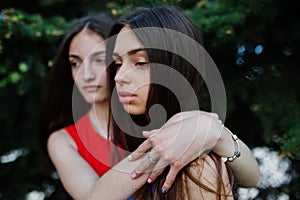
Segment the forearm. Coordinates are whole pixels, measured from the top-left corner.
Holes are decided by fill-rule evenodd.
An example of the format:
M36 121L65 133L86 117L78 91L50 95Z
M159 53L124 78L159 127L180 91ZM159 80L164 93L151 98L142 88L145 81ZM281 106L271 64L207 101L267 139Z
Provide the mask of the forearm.
M140 160L133 162L129 162L126 157L116 165L110 170L106 173L96 182L92 192L91 198L88 198L93 200L100 199L126 199L129 197L141 187L145 184L148 176L148 173L143 174L139 177L135 179L131 179L131 173L137 166Z
M238 186L243 187L257 187L259 186L260 176L259 168L256 160L253 156L251 151L245 143L239 139L238 141L240 145L240 149L241 155L234 160L233 162L229 162L229 167L231 168L235 178L235 182ZM230 134L223 130L223 131L217 143L213 149L213 151L217 154L222 157L228 157L232 156L235 151L236 145L235 147L235 142Z
M229 166L232 170L235 178L236 183L241 187L257 187L259 186L260 176L259 168L256 160L253 156L250 150L245 143L240 140L239 139L240 144L241 156L236 159L232 162L229 162Z
M179 170L199 156L207 154L207 150L211 150L221 157L230 157L234 154L236 146L235 142L230 134L224 130L221 122L216 114L199 111L190 111L177 114L167 121L161 129L150 131L143 135L148 138L132 155L135 161L139 156L149 151L156 152L159 156L158 163L170 164L170 171L163 187L169 189L171 186ZM233 163L229 164L235 176L236 182L240 187L257 187L259 180L259 171L258 166L249 149L243 142L239 140L240 146L241 156L235 159ZM152 174L150 175L153 180L158 176ZM142 172L147 169L147 167L139 166L144 169Z

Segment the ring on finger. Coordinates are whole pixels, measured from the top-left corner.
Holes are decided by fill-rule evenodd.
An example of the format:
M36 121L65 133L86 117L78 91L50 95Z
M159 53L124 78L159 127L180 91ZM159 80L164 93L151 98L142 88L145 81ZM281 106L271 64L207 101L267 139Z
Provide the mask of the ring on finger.
M149 153L147 154L146 155L147 159L149 163L153 164L157 162L157 160L156 160L151 157L150 157Z

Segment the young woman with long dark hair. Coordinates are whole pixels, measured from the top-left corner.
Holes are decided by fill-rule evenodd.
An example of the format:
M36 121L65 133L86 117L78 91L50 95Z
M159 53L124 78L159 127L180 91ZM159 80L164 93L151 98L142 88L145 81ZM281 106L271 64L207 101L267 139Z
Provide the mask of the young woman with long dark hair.
M51 71L41 117L41 135L43 133L45 144L47 140L48 152L52 161L67 192L75 199L88 199L96 196L101 199L124 199L143 186L149 177L149 173L139 174L141 176L134 181L129 173L138 168L142 173L149 166L149 160L145 159L134 161L123 159L128 153L120 148L122 145L116 142L114 138L108 136L109 106L109 94L105 69L106 47L105 41L111 26L114 22L113 18L106 14L98 15L84 17L76 22L66 35ZM169 161L170 173L164 186L167 190L171 185L177 173L173 173L188 163L192 157L196 157L203 153L207 146L212 147L211 141L220 141L216 135L211 135L202 141L197 140L192 144L183 141L181 145L189 146L184 153L185 156L178 156L182 163L174 165ZM179 124L177 119L170 119L167 123L174 124L173 128L181 126L186 131L191 123L198 122L197 117L202 117L202 127L194 134L201 136L207 129L211 120L218 120L215 114L200 111L194 111L183 114L188 119ZM217 142L215 149L230 156L234 147L234 143L230 137L225 137L224 142ZM244 171L251 171L251 167L238 164L233 167L234 172L241 173L238 177L251 178L254 182L258 180ZM172 151L168 149L162 150L156 157L157 161L165 161L165 155L179 154L183 150L174 148ZM167 138L172 138L168 132L172 132L172 128L164 127L160 134ZM245 154L242 150L242 156L238 159L246 161L252 158L248 148ZM158 142L152 145L147 145L149 149L158 147L162 144ZM115 148L119 153L119 157L113 157ZM250 161L250 166L257 167L256 162ZM152 181L160 172L151 176ZM126 171L121 170L125 165ZM137 159L133 155L133 160Z
M197 26L184 15L176 9L171 7L153 7L151 8L139 8L121 17L111 30L111 40L108 44L108 56L107 61L113 61L109 67L110 86L112 97L111 106L112 118L113 140L123 148L132 151L142 142L141 129L159 129L161 125L159 119L164 113L167 120L176 114L193 110L202 103L200 96L203 79L200 73L193 64L204 67L206 58L201 48L197 48L197 44L203 44L201 34ZM141 188L133 195L133 199L233 199L232 191L233 177L220 157L211 151L206 155L195 159L179 171L172 187L167 192L163 185L167 176L168 169L157 177L156 181L151 180ZM229 131L215 120L212 125L211 131L224 132ZM190 62L180 55L180 52L187 52L193 55L196 62ZM153 107L157 105L163 106L165 113L158 111L153 113ZM151 163L156 163L156 159L149 153L144 156ZM186 36L190 37L193 43L190 44ZM188 134L180 131L176 134ZM153 171L162 169L155 167ZM238 153L232 159L239 157Z

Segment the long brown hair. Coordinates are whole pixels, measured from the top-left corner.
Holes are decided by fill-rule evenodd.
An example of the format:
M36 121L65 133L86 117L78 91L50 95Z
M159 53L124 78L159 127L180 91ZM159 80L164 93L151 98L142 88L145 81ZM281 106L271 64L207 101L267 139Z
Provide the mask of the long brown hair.
M150 8L139 8L121 17L113 27L110 34L111 38L115 37L125 25L130 27L140 41L146 48L149 57L151 84L145 114L137 116L129 115L125 112L122 106L117 99L113 92L115 87L114 77L116 73L116 67L111 57L115 42L114 38L108 42L107 55L107 62L110 63L108 70L111 94L111 109L112 113L117 113L118 117L122 119L122 123L117 123L113 116L111 121L113 129L113 133L112 137L114 142L120 145L127 150L132 151L143 141L141 134L144 129L160 128L164 121L157 120L158 114L151 118L149 111L152 106L156 104L162 105L166 112L166 116L167 120L175 114L182 111L193 110L200 107L200 93L203 83L203 79L195 67L181 56L169 50L181 48L185 51L194 55L200 66L203 62L202 57L197 51L190 50L194 48L188 47L183 40L179 44L159 39L170 33L169 30L175 30L190 37L198 43L203 44L201 33L197 26L177 9L172 7L166 7L158 6ZM146 184L133 195L133 199L183 199L187 193L187 188L185 188L187 178L191 180L200 187L208 191L216 194L216 199L220 199L224 195L225 185L222 180L223 175L221 168L221 159L212 153L208 154L213 161L214 165L218 172L218 181L216 188L212 188L202 183L198 175L201 174L205 160L192 162L181 170L170 190L165 194L161 194L161 188L165 180L168 170L168 168L157 178L153 184ZM190 100L190 93L186 96L183 104L176 98L176 94L168 88L175 87L180 93L185 91L177 81L175 73L164 73L160 65L168 66L173 69L182 74L192 87L197 98ZM141 29L147 27L155 27L164 28L162 31L158 30L152 31ZM196 162L199 170L197 177L191 171ZM155 83L162 79L166 80L167 86ZM161 45L164 47L160 49L151 48L156 45ZM173 39L180 40L180 38L171 38ZM156 119L156 123L152 122ZM126 130L130 130L130 134Z
M97 34L106 39L109 33L111 27L115 21L113 17L106 13L100 13L83 17L76 21L64 38L52 68L51 67L50 75L48 78L43 101L42 108L40 112L40 124L39 126L42 146L46 149L46 142L49 136L52 132L60 129L73 123L84 114L85 114L90 106L83 98L75 85L74 87L74 82L68 57L69 57L69 50L70 44L73 38L84 29ZM77 112L73 113L74 107Z

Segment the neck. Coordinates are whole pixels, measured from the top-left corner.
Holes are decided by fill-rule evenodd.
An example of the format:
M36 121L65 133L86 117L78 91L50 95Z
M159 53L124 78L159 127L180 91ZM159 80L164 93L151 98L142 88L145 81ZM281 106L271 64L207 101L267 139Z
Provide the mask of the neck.
M109 113L109 105L107 101L105 102L97 103L92 105L91 109L89 112L89 116L93 127L99 134L105 138L107 138L107 134L108 130L107 128L109 119L108 115Z

